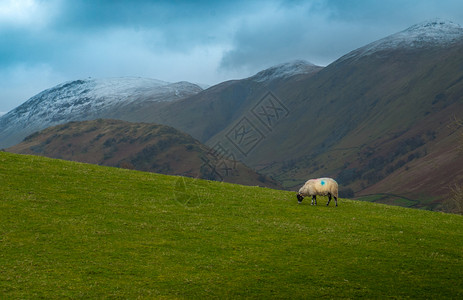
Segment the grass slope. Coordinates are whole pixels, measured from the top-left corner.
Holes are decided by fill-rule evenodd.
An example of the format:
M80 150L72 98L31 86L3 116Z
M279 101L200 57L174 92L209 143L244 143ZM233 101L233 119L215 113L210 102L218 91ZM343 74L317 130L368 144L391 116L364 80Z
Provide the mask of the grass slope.
M431 298L462 298L463 291L463 218L459 216L342 199L338 207L310 206L307 200L298 206L294 193L254 187L250 187L148 173L0 152L0 295L4 298L174 298L234 298L239 297L262 298L310 298L314 297L347 298L361 297L374 298L394 297Z

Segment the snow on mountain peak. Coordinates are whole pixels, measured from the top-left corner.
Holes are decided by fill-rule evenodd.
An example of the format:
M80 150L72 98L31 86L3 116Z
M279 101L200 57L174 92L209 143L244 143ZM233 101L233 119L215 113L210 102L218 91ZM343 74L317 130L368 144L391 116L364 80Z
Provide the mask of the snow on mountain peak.
M121 77L119 78L89 79L72 81L66 82L44 91L31 98L18 108L20 110L27 108L32 108L47 112L56 116L57 113L63 113L63 109L66 110L63 114L75 113L79 112L82 107L86 108L87 112L97 112L105 107L117 105L126 105L138 100L142 97L149 97L159 101L167 101L176 99L171 97L174 89L189 92L198 92L202 89L195 85L183 82L179 83L170 83L153 79L134 77Z
M428 21L423 22L412 26L405 30L397 34L399 36L404 38L404 39L408 36L409 41L411 39L415 41L425 41L430 42L445 43L452 42L463 37L463 28L458 24L448 20L438 19L439 18Z
M446 46L463 40L463 28L458 24L451 21L436 18L436 19L431 20L416 24L400 32L391 35L353 51L341 58L342 61L351 58L365 56L375 53L375 52L401 48L406 49L417 49L432 46Z
M22 105L16 109L16 113L23 111L36 112L30 116L35 121L40 121L35 117L39 112L42 116L40 122L64 119L71 117L78 119L86 118L92 115L98 115L103 111L111 108L124 106L143 98L144 99L149 98L153 101L167 101L174 100L181 95L173 89L180 90L186 89L186 85L180 88L174 84L158 80L152 79L133 77L122 77L120 78L88 79L66 82L44 91L31 98ZM198 90L197 92L202 89L194 85Z
M285 78L297 75L303 74L307 74L311 73L321 68L313 64L304 60L295 60L290 62L279 64L264 70L251 77L250 78L258 82L262 82L280 78Z
M412 26L398 33L397 33L378 41L379 42L377 46L388 47L422 47L428 45L446 45L455 42L455 41L463 38L463 28L459 25L451 21L435 19L434 20L426 21Z
M69 81L46 90L34 96L18 107L0 117L0 138L5 145L0 143L2 147L8 146L7 137L11 135L23 136L50 126L61 124L71 121L79 121L107 117L113 115L115 111L119 110L132 104L136 106L142 103L173 101L198 93L202 90L199 86L187 82L171 83L152 79L133 77L124 77L120 78L89 79ZM15 140L11 137L9 143Z

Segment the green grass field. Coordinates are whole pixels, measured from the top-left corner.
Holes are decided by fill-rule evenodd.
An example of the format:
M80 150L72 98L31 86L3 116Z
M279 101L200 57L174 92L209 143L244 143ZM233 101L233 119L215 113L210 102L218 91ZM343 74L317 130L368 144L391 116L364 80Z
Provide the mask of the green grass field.
M396 205L404 207L412 207L418 203L418 200L414 200L403 197L397 195L387 194L373 194L375 195L362 196L357 198L357 200L364 201L380 203L394 205Z
M169 176L0 152L0 299L179 298L358 298L422 298L435 299L463 297L463 216L454 215L341 199L338 207L325 207L326 199L320 199L318 207L310 206L308 198L299 206L294 193L281 191Z

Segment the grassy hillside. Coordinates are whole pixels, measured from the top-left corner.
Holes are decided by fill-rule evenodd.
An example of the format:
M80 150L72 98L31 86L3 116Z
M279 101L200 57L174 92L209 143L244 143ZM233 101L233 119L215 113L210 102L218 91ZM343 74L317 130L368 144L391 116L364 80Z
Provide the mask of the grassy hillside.
M339 207L309 206L307 200L298 206L294 193L177 177L0 152L0 295L4 298L147 298L235 298L239 297L262 298L386 298L462 298L463 292L463 217L459 216L341 199Z

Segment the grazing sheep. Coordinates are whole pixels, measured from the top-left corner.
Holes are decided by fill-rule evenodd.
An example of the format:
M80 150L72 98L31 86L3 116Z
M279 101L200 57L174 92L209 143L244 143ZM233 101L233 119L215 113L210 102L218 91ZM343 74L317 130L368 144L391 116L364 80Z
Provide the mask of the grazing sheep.
M312 196L312 205L317 204L316 200L316 196L319 195L323 196L328 195L329 199L327 205L328 206L331 200L332 195L334 198L337 207L338 189L338 184L334 179L330 178L319 178L317 179L311 179L306 182L299 190L297 194L298 203L300 204L305 196Z

